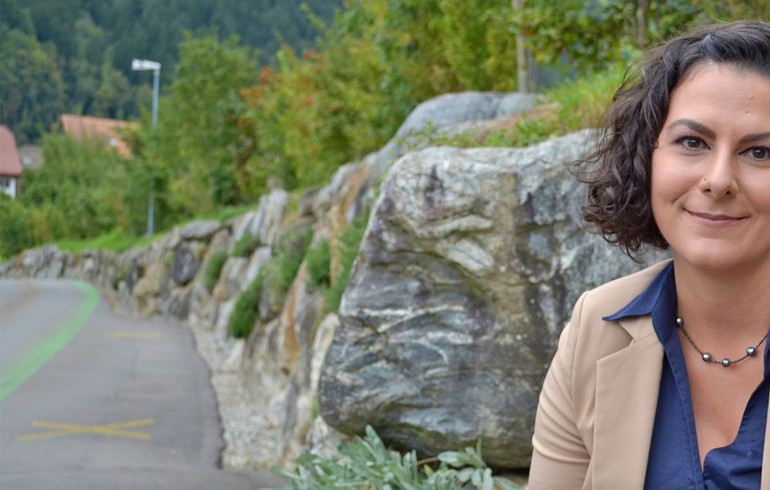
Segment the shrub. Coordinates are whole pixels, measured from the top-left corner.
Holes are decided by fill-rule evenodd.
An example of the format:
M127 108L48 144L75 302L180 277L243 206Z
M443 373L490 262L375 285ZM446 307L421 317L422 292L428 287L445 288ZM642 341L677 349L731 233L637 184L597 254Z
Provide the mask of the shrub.
M26 223L30 213L16 200L4 193L0 191L0 237L0 256L8 258L26 248L36 244L32 238L30 238Z
M293 473L276 469L272 471L289 479L293 490L328 488L389 489L425 489L448 490L452 489L517 490L518 486L506 479L492 476L492 472L482 460L480 443L476 449L466 448L464 452L445 452L430 460L418 461L415 450L404 454L387 449L372 427L367 425L365 438L356 437L354 442L340 444L337 456L323 457L306 451L298 457L299 468ZM437 462L439 467L433 468L427 462Z
M219 279L223 267L228 257L227 253L223 248L218 248L213 250L204 267L202 280L204 285L209 292L211 292Z
M249 257L260 244L260 240L258 236L253 235L250 233L246 233L233 245L232 255L235 257Z
M348 226L340 236L337 248L339 254L340 266L339 270L335 275L331 283L330 287L324 290L324 295L327 306L332 313L338 311L342 296L347 286L353 263L358 254L358 250L366 229L368 212L365 212Z
M246 338L250 334L257 319L259 298L261 297L264 277L261 272L257 277L240 295L235 303L228 327L230 334L235 338Z
M281 240L281 246L277 249L271 262L266 266L268 282L270 289L270 301L271 309L277 308L282 304L286 294L291 286L306 254L313 234L313 229L309 225L304 228L286 233Z
M368 212L364 212L361 216L353 221L340 235L335 248L339 258L339 268L332 280L331 273L331 253L329 241L324 239L307 252L306 261L309 282L320 288L324 296L327 307L331 312L337 312L340 304L342 295L346 289L353 263L357 255L360 244L366 229Z
M306 264L309 282L314 285L320 287L328 287L331 281L330 274L330 255L329 240L323 239L315 246L310 248L306 255Z

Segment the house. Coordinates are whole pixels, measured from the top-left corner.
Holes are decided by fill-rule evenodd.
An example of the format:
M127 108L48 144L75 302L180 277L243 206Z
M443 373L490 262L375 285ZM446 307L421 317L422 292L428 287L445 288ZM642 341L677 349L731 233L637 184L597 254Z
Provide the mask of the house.
M137 125L123 121L111 119L67 114L60 115L60 121L64 132L76 138L81 139L88 137L98 139L117 150L119 154L125 157L130 157L131 153L128 146L121 138L120 129L134 127Z
M18 185L22 175L23 170L15 138L12 132L5 125L0 125L0 191L4 192L12 197L16 197L18 190Z

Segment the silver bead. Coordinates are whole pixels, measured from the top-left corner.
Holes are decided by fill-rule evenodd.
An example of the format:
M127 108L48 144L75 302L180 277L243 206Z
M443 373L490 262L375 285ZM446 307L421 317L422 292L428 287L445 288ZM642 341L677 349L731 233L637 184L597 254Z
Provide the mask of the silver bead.
M731 361L728 359L726 358L721 361L722 366L727 367L728 367L731 365Z
M702 356L703 361L708 362L710 362L712 359L712 355L709 353L703 353Z
M750 348L747 348L746 352L748 356L751 356L755 355L756 351L757 350L753 347L748 347Z
M677 326L681 327L683 324L683 319L680 317L676 317L676 322Z

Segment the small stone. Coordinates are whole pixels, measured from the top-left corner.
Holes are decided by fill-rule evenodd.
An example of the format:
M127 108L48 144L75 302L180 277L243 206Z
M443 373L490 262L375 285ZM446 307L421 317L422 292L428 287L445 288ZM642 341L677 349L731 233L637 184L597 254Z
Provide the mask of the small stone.
M728 367L731 365L731 361L728 359L726 358L721 361L722 366L727 367Z
M712 361L712 357L710 353L703 353L702 356L703 361L708 362Z
M747 348L746 352L748 356L754 356L756 352L756 350L754 347L751 347Z

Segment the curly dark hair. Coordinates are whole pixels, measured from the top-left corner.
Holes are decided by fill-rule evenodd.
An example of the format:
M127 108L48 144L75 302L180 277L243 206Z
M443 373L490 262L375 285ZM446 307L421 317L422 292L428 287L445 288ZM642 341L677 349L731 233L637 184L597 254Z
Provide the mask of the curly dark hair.
M671 40L650 51L628 72L607 113L605 126L596 151L576 164L578 180L588 184L587 201L582 210L583 219L598 226L600 233L609 243L617 245L634 260L644 244L664 249L669 247L653 218L650 199L651 166L652 154L667 116L672 93L694 68L705 63L722 63L770 77L770 26L760 21L738 21L731 23L707 26Z

